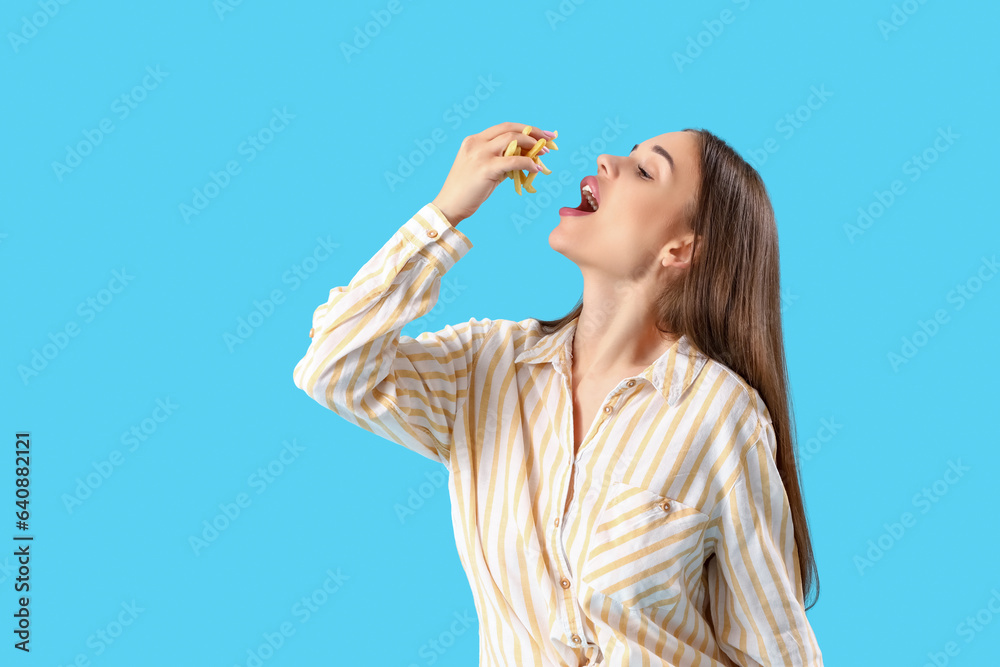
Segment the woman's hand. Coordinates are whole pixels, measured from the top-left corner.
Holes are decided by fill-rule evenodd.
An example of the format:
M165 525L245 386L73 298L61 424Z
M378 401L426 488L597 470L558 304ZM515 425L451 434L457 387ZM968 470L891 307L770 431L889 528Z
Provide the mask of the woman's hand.
M522 152L527 153L540 138L552 138L552 132L544 132L533 126L530 134L522 134L525 124L512 122L503 122L478 133L465 137L443 186L432 203L439 208L453 226L471 216L505 178L508 171L518 170L539 171L538 165L527 155L506 157L502 155L510 140L517 140Z

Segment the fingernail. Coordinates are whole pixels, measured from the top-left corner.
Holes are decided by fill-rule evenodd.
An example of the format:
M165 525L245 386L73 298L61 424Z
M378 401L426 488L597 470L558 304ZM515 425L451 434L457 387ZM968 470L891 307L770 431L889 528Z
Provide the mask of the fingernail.
M554 136L554 132L550 131L543 131L543 134L548 135L546 136L552 137Z
M544 146L538 151L542 154L549 152L549 151L548 147Z

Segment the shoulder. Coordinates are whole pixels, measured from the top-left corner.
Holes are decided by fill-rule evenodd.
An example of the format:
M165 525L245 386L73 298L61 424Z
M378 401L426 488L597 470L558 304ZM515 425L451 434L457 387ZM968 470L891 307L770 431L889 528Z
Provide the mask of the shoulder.
M480 356L484 351L493 354L500 351L519 351L539 337L530 323L537 320L525 320L520 322L503 319L483 318L473 317L465 321L447 325L437 334L446 333L467 340ZM422 336L433 335L426 332Z
M549 331L543 328L538 319L530 318L516 321L507 319L478 319L474 318L469 321L469 325L483 334L479 347L479 358L483 359L501 356L513 363L531 360L548 359L552 355L558 354L557 335L560 331Z
M531 347L550 334L544 333L537 319L528 319L517 321L502 319L482 318L472 317L467 320L443 325L439 331L424 331L417 336L432 336L444 334L458 334L464 337L473 336L481 342L494 342L500 345L505 344L519 351L525 348Z
M750 413L753 422L762 425L771 422L771 416L762 398L757 390L742 376L727 365L715 360L706 357L705 371L721 379L722 384L729 392L738 394L741 404L745 404Z
M485 330L489 331L493 336L505 341L517 351L530 348L556 333L544 330L538 320L534 318L530 318L517 321L505 319L473 319L469 322L474 322Z
M714 454L717 459L723 459L725 467L739 467L745 455L757 444L764 441L773 452L774 446L773 437L767 437L768 432L773 433L771 415L759 392L743 377L726 364L695 351L694 353L704 357L705 362L695 383L696 389L692 398L706 415L714 415L710 428L716 432L719 445Z

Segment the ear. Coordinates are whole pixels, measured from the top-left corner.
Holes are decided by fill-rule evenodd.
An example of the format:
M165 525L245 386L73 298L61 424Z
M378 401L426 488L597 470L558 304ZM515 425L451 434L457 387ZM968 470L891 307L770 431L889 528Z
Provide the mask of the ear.
M694 248L695 235L693 231L690 231L677 238L672 240L662 247L660 257L660 261L663 267L668 268L689 268L691 261Z

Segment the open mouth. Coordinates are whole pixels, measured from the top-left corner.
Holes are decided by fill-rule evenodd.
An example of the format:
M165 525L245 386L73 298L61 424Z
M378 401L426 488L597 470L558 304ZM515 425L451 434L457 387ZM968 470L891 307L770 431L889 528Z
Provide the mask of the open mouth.
M595 177L591 175L584 178L581 182L581 203L576 207L562 207L559 215L576 216L586 215L597 211L600 206L600 195Z
M598 210L599 204L597 200L593 195L590 184L586 184L581 189L582 200L580 205L575 209L586 212L593 212Z
M587 181L593 177L587 177L584 181L581 187L581 203L573 209L585 213L591 213L597 211L599 207L599 201L597 196L595 196L594 190L595 186Z

